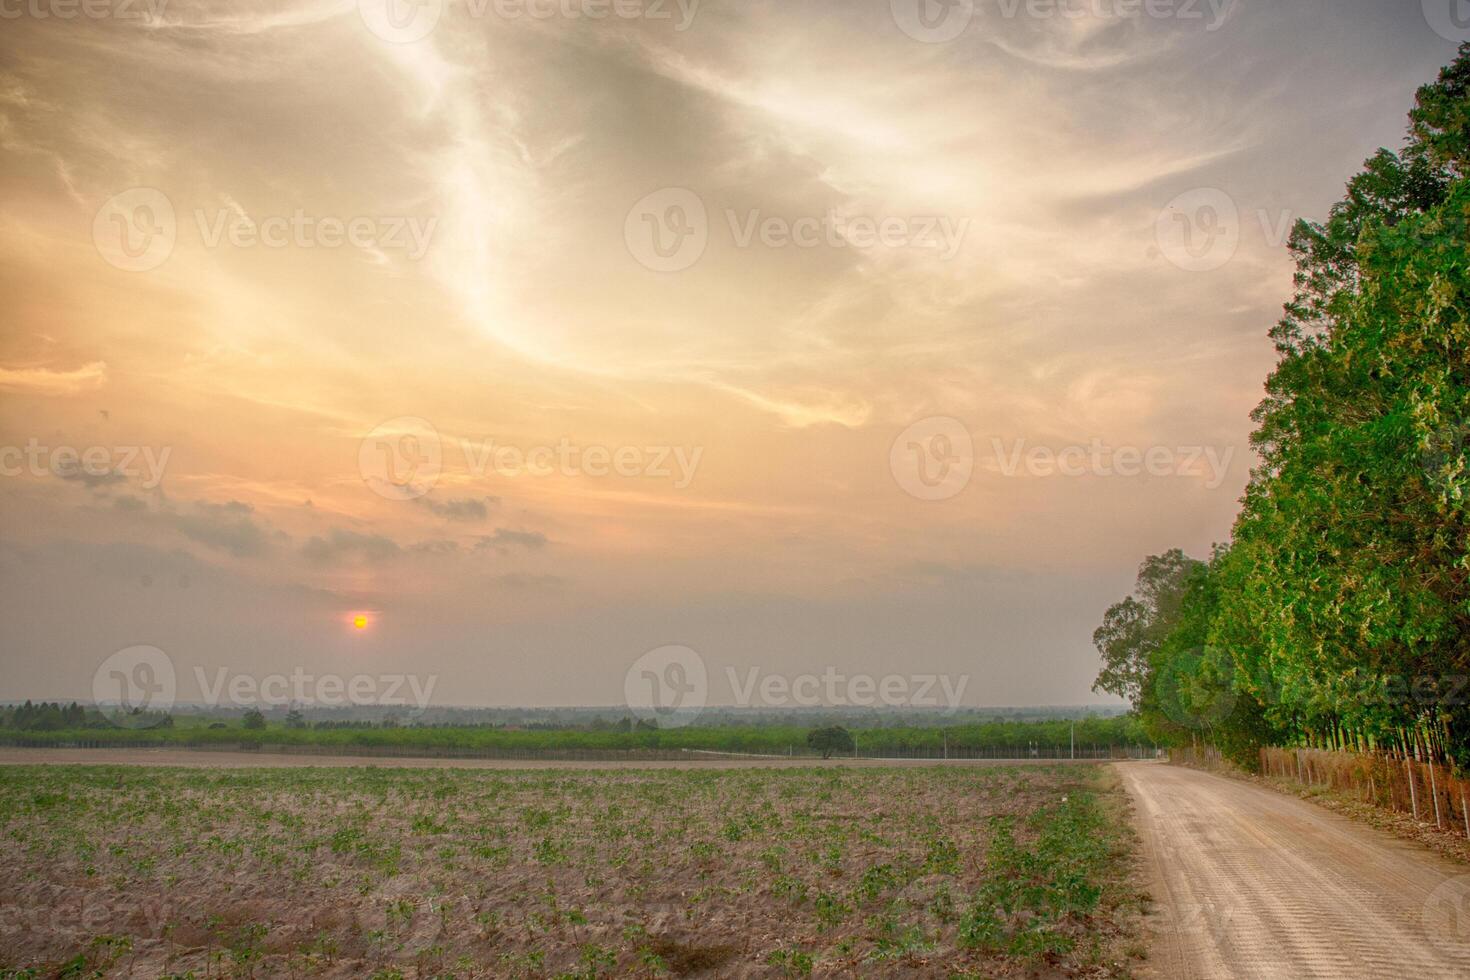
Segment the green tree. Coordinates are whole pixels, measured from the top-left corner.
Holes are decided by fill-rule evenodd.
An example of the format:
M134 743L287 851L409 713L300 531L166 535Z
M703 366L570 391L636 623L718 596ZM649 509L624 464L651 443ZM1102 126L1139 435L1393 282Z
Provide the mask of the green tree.
M1240 633L1243 622L1256 623L1260 636L1238 652L1259 696L1263 683L1274 688L1273 719L1307 739L1331 743L1405 740L1426 749L1465 739L1449 731L1454 706L1406 702L1384 697L1385 680L1440 679L1470 669L1470 594L1467 590L1466 434L1470 432L1470 363L1467 358L1466 228L1470 218L1465 177L1468 47L1458 61L1418 95L1407 146L1398 154L1383 150L1349 183L1347 195L1321 226L1302 222L1293 236L1298 288L1274 334L1282 358L1267 384L1254 441L1263 461L1253 478L1234 534L1243 563L1217 633Z
M1253 417L1259 465L1252 474L1229 551L1218 551L1205 571L1190 570L1177 607L1159 607L1142 594L1111 609L1095 639L1104 660L1097 687L1129 698L1146 727L1173 739L1192 729L1248 760L1261 740L1284 739L1340 747L1394 747L1419 753L1448 754L1470 764L1470 720L1462 698L1449 700L1470 668L1470 245L1470 156L1470 44L1453 64L1418 94L1405 147L1374 154L1323 223L1298 222L1290 242L1296 263L1295 290L1272 334L1280 358Z
M823 760L829 759L834 752L853 753L856 747L852 733L842 726L830 726L814 729L808 733L806 739L808 747L821 752Z
M1140 715L1152 715L1156 725L1160 720L1152 709L1157 652L1178 623L1181 607L1191 576L1203 564L1175 549L1160 555L1147 557L1139 568L1134 593L1108 609L1102 625L1094 632L1093 641L1103 660L1103 665L1093 686L1093 690L1114 694L1127 700Z
M248 730L263 730L266 726L266 720L264 715L258 708L250 708L244 713L242 721L244 728Z

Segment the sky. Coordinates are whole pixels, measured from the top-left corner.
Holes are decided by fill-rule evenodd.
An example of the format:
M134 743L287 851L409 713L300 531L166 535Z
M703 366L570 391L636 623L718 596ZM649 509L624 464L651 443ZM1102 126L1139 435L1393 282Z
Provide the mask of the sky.
M1251 466L1249 417L1274 358L1267 334L1291 288L1290 221L1321 217L1368 155L1400 143L1414 91L1455 55L1448 3L1071 0L830 0L482 0L241 2L5 0L0 9L0 698L93 697L119 663L170 670L179 701L218 697L222 679L365 677L371 698L406 676L437 705L618 704L643 675L688 685L696 663L708 704L782 705L800 677L837 676L828 698L862 699L861 676L916 704L925 678L966 706L1100 703L1091 633L1147 555L1178 546L1199 557L1227 535Z

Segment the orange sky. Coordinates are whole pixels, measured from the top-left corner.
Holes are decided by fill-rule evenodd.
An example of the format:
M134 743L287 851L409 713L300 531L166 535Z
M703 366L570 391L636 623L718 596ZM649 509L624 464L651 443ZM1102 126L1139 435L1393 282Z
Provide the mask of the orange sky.
M160 20L10 17L0 32L0 234L4 303L0 371L3 519L0 697L85 696L98 662L129 644L156 644L183 666L433 671L447 703L613 703L630 662L664 643L695 647L721 678L726 667L964 673L971 704L1092 702L1090 632L1145 554L1180 545L1200 554L1225 537L1249 468L1248 418L1271 360L1266 334L1290 285L1281 218L1320 215L1364 157L1399 138L1412 92L1454 53L1409 4L1242 4L1216 20L1004 17L981 9L957 38L929 42L904 33L892 3L668 3L674 17L508 18L456 2L420 40L384 40L352 2L168 4ZM905 453L953 450L950 427L970 441L962 474L934 491ZM102 467L20 463L27 446L107 450ZM1096 445L1155 451L1156 472L1125 476L1097 460ZM1230 202L1219 255L1206 204ZM551 473L501 465L543 447ZM1026 455L1066 451L1075 476Z

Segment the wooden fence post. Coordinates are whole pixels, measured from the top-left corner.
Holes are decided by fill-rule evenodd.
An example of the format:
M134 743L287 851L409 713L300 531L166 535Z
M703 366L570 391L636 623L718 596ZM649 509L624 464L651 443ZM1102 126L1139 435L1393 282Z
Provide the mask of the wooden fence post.
M1440 803L1437 793L1437 786L1434 763L1431 761L1428 765L1430 776L1431 790L1433 798L1436 823L1437 829L1442 829Z
M1414 820L1418 821L1418 812L1416 788L1410 761L1406 754L1405 761L1405 769L1409 784L1412 811Z

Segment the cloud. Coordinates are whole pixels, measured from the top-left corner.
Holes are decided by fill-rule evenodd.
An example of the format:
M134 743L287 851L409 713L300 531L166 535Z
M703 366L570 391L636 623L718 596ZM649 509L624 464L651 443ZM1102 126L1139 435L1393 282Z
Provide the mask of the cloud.
M460 546L454 541L440 539L421 542L410 546L409 551L416 553L438 556L457 554Z
M324 536L313 536L301 547L301 554L314 564L331 564L345 559L360 558L372 561L390 560L400 555L403 549L389 538L376 534L367 534L341 529L332 529Z
M195 542L238 558L258 557L268 551L272 537L279 533L257 517L252 506L237 500L220 503L196 501L178 505L159 497L156 507L146 499L132 496L122 496L113 500L113 512L152 526L170 529Z
M516 589L555 588L564 584L564 579L558 576L550 575L528 575L520 573L506 573L495 577L494 581L505 588Z
M517 547L529 550L539 550L545 547L549 539L543 533L515 531L499 527L493 534L480 536L475 546L475 551L493 549L504 552Z
M488 516L490 507L498 505L499 498L490 496L479 498L449 498L441 501L429 496L414 499L415 504L425 507L433 513L450 521L470 522L485 520Z
M123 473L111 470L95 471L87 468L77 460L68 465L54 466L53 471L58 478L66 481L77 482L91 489L99 489L127 481L127 477Z
M163 512L158 516L162 522L173 527L189 539L240 558L260 556L268 549L269 533L253 516L253 507L238 501L231 501L224 504L197 502L184 512Z
M0 389L27 392L44 395L69 395L98 388L104 385L107 379L107 367L104 361L94 361L70 371L58 371L37 367L0 367Z

